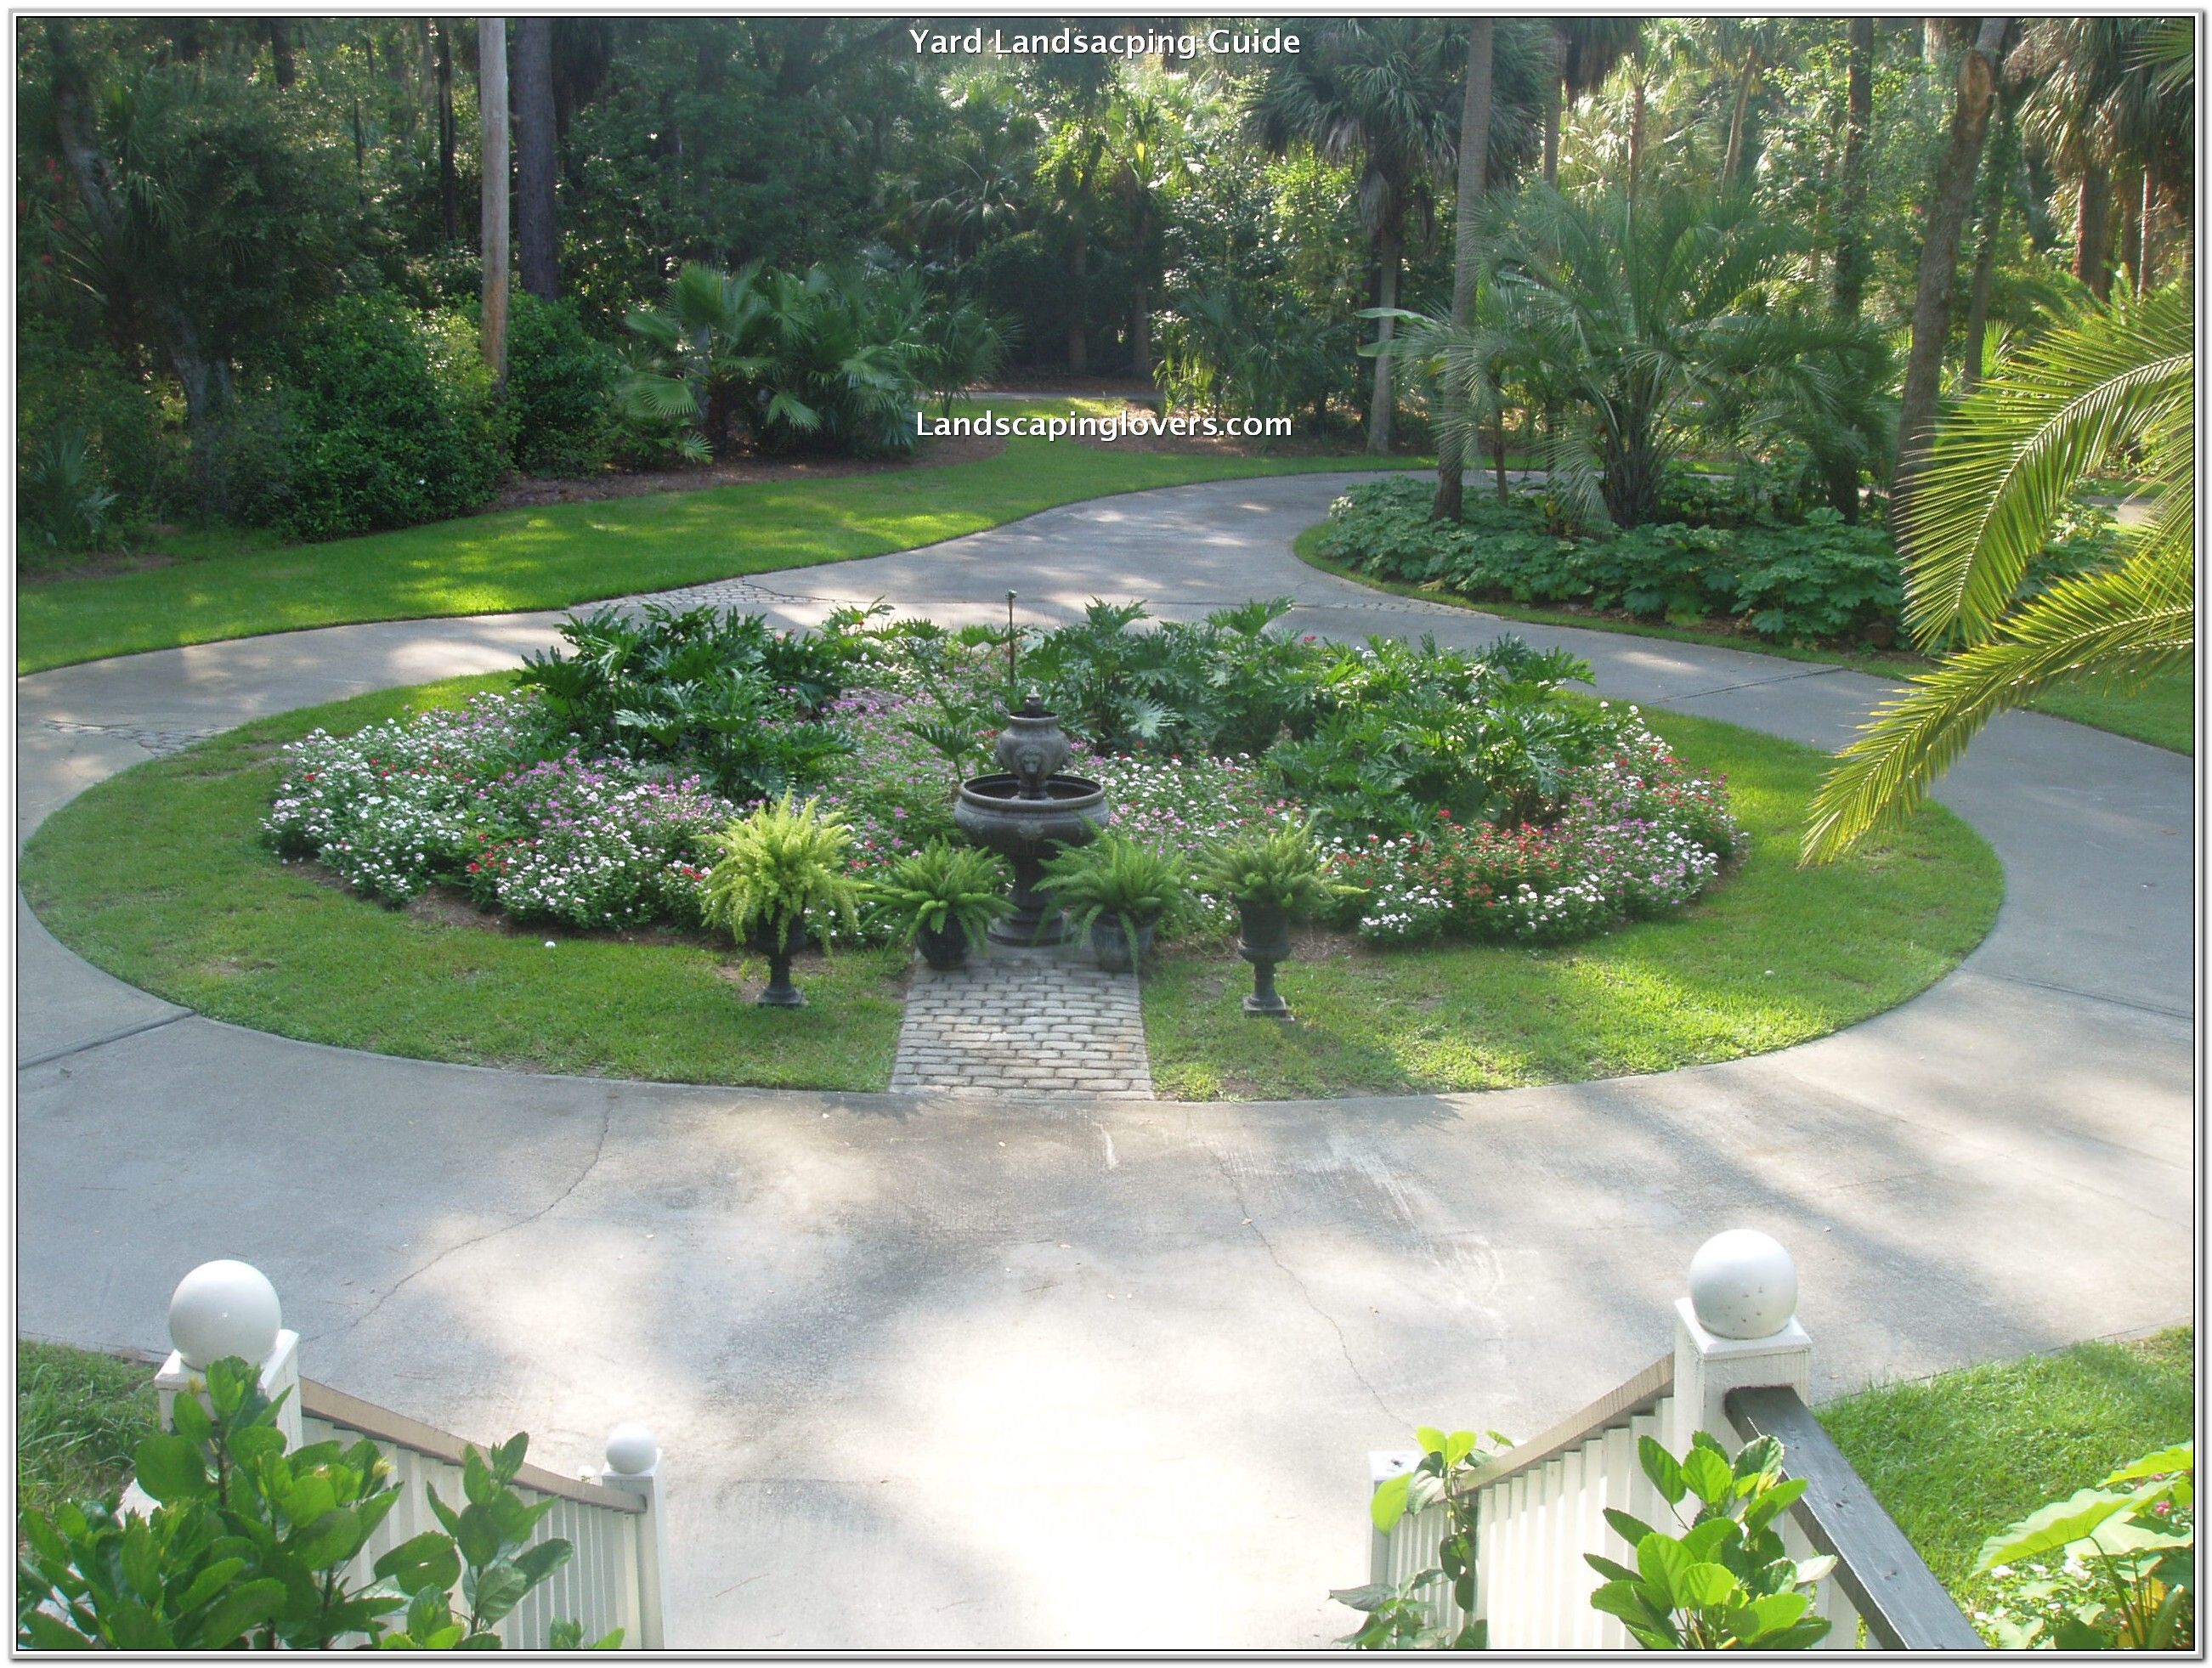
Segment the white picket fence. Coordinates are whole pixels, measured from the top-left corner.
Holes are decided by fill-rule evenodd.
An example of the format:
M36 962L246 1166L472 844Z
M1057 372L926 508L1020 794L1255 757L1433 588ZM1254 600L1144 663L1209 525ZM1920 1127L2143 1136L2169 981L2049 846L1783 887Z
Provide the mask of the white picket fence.
M1832 1623L1823 1649L1982 1648L1979 1636L1802 1407L1809 1382L1810 1340L1795 1320L1796 1277L1784 1253L1764 1236L1723 1235L1692 1264L1692 1297L1678 1301L1675 1350L1595 1402L1477 1471L1462 1487L1476 1499L1475 1611L1494 1650L1634 1650L1620 1622L1590 1607L1589 1598L1604 1580L1584 1558L1593 1552L1634 1567L1633 1552L1602 1515L1610 1507L1662 1529L1676 1519L1639 1465L1638 1440L1649 1436L1678 1457L1701 1428L1731 1452L1769 1428L1784 1442L1784 1472L1812 1485L1780 1525L1786 1546L1799 1561L1832 1552L1838 1565L1818 1590L1814 1610ZM1438 1503L1372 1537L1370 1581L1395 1587L1436 1564L1449 1519ZM1431 1616L1454 1631L1467 1619L1443 1584L1425 1590ZM1370 1455L1375 1486L1420 1461L1417 1452ZM1708 1321L1763 1336L1723 1337Z
M379 1556L419 1533L441 1528L425 1493L426 1483L457 1511L464 1503L463 1439L300 1376L298 1334L281 1327L277 1300L266 1278L246 1264L228 1261L201 1265L179 1283L169 1310L173 1350L155 1379L161 1423L168 1428L175 1397L200 1391L196 1374L208 1362L232 1354L262 1362L261 1389L272 1398L287 1392L277 1420L289 1447L334 1439L349 1445L367 1437L389 1463L401 1497L344 1573L349 1585L367 1586ZM526 1502L556 1501L535 1528L532 1544L558 1538L572 1544L573 1556L494 1629L507 1649L544 1649L555 1621L577 1621L586 1644L621 1628L623 1649L663 1648L659 1448L642 1427L624 1424L609 1436L605 1468L594 1477L570 1478L526 1462L511 1486ZM125 1503L143 1509L152 1504L134 1489Z

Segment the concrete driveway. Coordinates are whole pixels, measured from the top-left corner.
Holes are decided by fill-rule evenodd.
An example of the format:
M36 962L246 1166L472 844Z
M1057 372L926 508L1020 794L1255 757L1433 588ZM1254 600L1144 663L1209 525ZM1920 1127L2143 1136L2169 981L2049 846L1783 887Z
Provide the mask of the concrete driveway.
M1433 1422L1531 1433L1662 1354L1691 1251L1723 1226L1762 1227L1796 1253L1819 1392L2185 1319L2193 1306L2191 761L2057 719L2017 715L1995 725L1942 790L2002 856L2008 895L1993 935L1950 979L1872 1022L1779 1054L1664 1076L1485 1095L1271 1104L975 1101L672 1087L501 1073L335 1051L198 1019L88 968L18 909L18 1329L29 1336L159 1346L170 1285L206 1257L246 1257L276 1281L311 1375L477 1439L527 1428L545 1464L587 1466L611 1422L642 1418L662 1437L672 1536L671 1642L708 1647L1295 1647L1326 1643L1349 1623L1325 1590L1365 1579L1364 1455ZM1010 585L1032 619L1065 619L1091 596L1148 598L1164 614L1287 593L1304 630L1487 641L1499 622L1370 593L1303 567L1288 549L1346 479L1304 476L1102 499L922 551L704 588L804 623L841 600L884 599L946 621L1000 616ZM179 739L352 692L503 665L551 637L552 616L359 626L133 657L18 680L19 836L77 791ZM1590 659L1604 693L1834 747L1885 692L1878 681L1829 668L1611 634L1511 627Z

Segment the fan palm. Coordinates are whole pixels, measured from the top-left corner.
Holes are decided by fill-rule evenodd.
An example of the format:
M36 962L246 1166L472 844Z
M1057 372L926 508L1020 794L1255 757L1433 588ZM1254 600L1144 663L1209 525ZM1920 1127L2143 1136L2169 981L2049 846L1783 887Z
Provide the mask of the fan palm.
M1523 379L1563 412L1549 460L1555 490L1586 519L1633 528L1656 512L1664 470L1694 434L1726 440L1779 429L1820 446L1844 446L1881 415L1863 396L1878 349L1858 325L1780 305L1777 296L1802 249L1797 234L1759 213L1747 195L1710 197L1678 189L1647 191L1634 207L1617 191L1572 200L1538 186L1525 195L1519 222L1504 240L1500 261Z
M2063 680L2125 684L2191 659L2194 645L2194 337L2191 294L2179 284L2138 301L2121 292L2110 306L2088 308L2029 348L1958 406L1942 428L1899 531L1907 570L1907 622L1921 647L1960 646L1878 712L1861 738L1844 751L1815 799L1802 850L1807 861L1827 861L1904 818L1989 719ZM2130 449L2141 457L2154 505L2148 525L2126 533L2122 559L2104 571L2062 581L2021 603L2014 600L2051 523L2079 482L2106 460Z

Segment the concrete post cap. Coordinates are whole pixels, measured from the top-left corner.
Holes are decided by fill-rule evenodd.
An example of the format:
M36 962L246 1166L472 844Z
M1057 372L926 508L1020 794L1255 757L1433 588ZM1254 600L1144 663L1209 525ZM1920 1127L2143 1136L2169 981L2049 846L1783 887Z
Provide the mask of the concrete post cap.
M618 1475L637 1476L648 1471L656 1464L659 1453L655 1437L647 1427L633 1422L618 1425L609 1434L605 1450L607 1466Z
M1771 1237L1755 1229L1729 1229L1711 1238L1694 1254L1690 1269L1691 1304L1700 1325L1715 1336L1735 1340L1771 1337L1788 1326L1796 1312L1799 1286L1794 1264L1787 1251Z
M281 1307L274 1286L260 1271L241 1260L217 1259L202 1264L189 1272L174 1289L167 1315L171 1340L186 1365L199 1370L226 1356L237 1356L258 1368L273 1352L282 1325Z

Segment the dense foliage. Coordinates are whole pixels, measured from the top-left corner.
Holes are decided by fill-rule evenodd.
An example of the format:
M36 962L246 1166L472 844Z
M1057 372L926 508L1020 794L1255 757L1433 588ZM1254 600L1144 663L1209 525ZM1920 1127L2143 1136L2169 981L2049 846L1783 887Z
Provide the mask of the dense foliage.
M598 614L567 623L568 649L533 658L519 692L335 738L319 732L296 743L264 826L280 854L315 861L359 892L398 905L443 884L509 918L586 930L782 920L757 889L787 856L819 883L841 866L911 913L950 882L909 861L952 834L952 786L988 749L1005 686L1003 640L849 609L814 634L777 633L759 618L702 611ZM1720 785L1689 772L1627 710L1563 696L1587 668L1508 640L1478 655L1385 640L1337 646L1271 628L1279 601L1139 630L1142 610L1094 604L1085 622L1032 638L1020 664L1077 737L1079 768L1108 785L1117 837L1060 876L1071 906L1190 930L1225 926L1239 884L1186 886L1184 868L1224 876L1239 850L1273 851L1311 820L1321 837L1298 894L1377 943L1469 935L1536 942L1568 938L1691 901L1741 842ZM724 833L745 809L809 795L842 856L782 827L796 810L742 823L744 862ZM811 926L825 941L893 931L896 909L856 919L824 889Z
M1771 642L1887 646L1898 640L1904 594L1901 567L1886 530L1872 524L1846 525L1838 513L1822 506L1787 521L1771 519L1753 494L1689 476L1662 501L1685 518L1615 531L1577 531L1559 526L1556 505L1541 491L1469 500L1459 520L1431 520L1429 486L1421 481L1387 480L1357 486L1334 504L1319 554L1380 579L1435 588L1474 599L1564 606L1652 620L1729 624ZM2100 509L2072 506L2024 577L2032 589L2104 565L2114 552L2111 518Z
M2170 277L2191 258L2195 149L2186 29L2158 19L2027 19L1975 49L2003 71L1936 288L1919 284L1971 29L1942 19L1499 19L1492 28L1480 230L1453 378L1432 330L1399 335L1402 357L1376 356L1403 318L1442 325L1454 292L1468 25L1461 19L1304 18L1296 54L1219 51L1204 19L1158 28L1130 56L924 50L900 18L560 18L550 28L551 141L518 130L518 175L557 180L550 224L517 215L527 294L514 297L490 468L550 474L696 460L728 446L896 452L910 444L912 405L1016 369L1151 379L1172 406L1414 443L1455 425L1559 464L1562 495L1625 526L1657 520L1668 456L1716 446L1807 476L1848 521L1889 478L1905 337L1937 331L1939 382L1969 383L2071 301ZM400 397L395 346L333 379L314 363L339 300L414 314L417 337L450 336L480 293L478 38L471 19L112 17L35 20L17 58L20 524L33 561L117 544L167 520L256 519L301 535L447 513L489 490L477 421L447 484L407 459L452 454L453 413ZM759 305L726 340L662 329L694 271ZM386 429L391 457L348 476L326 437ZM611 357L634 361L617 397Z
M124 1512L115 1495L21 1514L17 1647L39 1650L104 1648L140 1653L188 1650L331 1649L353 1635L382 1649L498 1649L495 1625L572 1556L568 1541L538 1534L538 1524L561 1502L550 1495L529 1505L513 1488L529 1442L520 1434L486 1453L465 1450L463 1499L447 1503L426 1484L428 1505L440 1525L403 1540L376 1559L368 1580L348 1580L347 1569L403 1497L374 1442L322 1441L289 1450L252 1365L229 1356L207 1368L205 1406L196 1394L175 1398L173 1430L143 1437L134 1452L135 1481L155 1504L149 1513ZM555 1642L580 1645L580 1630L573 1623L554 1624ZM618 1646L620 1629L599 1645Z

